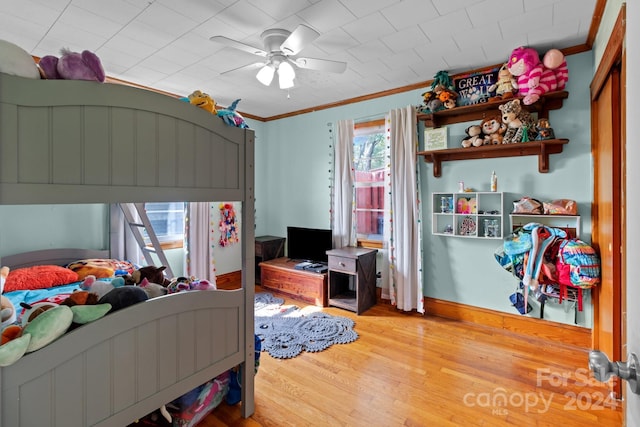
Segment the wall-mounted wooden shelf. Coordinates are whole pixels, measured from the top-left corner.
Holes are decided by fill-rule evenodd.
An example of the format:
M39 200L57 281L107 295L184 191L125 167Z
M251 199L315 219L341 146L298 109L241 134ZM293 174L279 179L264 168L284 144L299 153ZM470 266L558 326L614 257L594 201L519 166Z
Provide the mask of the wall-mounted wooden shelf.
M429 163L433 163L433 173L434 177L440 177L442 173L441 162L446 161L479 159L538 155L538 171L546 174L549 170L549 155L563 152L563 145L568 143L569 139L550 139L552 140L533 141L521 143L494 145L487 145L476 147L448 149L418 152L418 156L423 156L425 162Z
M476 120L480 120L493 115L500 114L498 106L505 103L507 100L499 100L465 106L462 106L427 114L417 114L417 120L425 122L425 127L439 127L445 125ZM549 118L549 111L562 108L564 98L565 100L568 96L568 91L557 91L542 95L538 101L534 104L524 106L531 112L537 112L539 118Z

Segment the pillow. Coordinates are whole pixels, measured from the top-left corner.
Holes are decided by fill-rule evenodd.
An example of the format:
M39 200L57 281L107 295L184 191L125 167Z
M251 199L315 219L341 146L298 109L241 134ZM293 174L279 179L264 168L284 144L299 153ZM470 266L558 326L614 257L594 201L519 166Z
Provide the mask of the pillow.
M0 57L2 60L0 63L0 73L4 73L34 79L40 79L40 73L36 64L32 56L27 52L25 50L14 44L5 40L0 40Z
M20 290L42 289L62 285L68 284L79 281L78 274L64 267L52 265L40 265L36 266L21 268L10 271L6 279L4 289L4 293Z
M103 278L108 278L116 276L120 276L128 274L132 274L135 269L134 265L131 262L114 259L83 259L71 263L67 265L67 268L73 270L78 274L79 280L84 280L87 276L92 275L98 279Z

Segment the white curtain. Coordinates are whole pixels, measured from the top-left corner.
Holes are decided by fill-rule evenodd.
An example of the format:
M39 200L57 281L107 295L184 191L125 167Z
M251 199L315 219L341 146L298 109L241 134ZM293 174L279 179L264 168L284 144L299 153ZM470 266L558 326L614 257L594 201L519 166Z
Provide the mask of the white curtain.
M354 125L354 120L342 120L337 123L337 137L335 143L334 173L332 219L333 247L338 248L349 246L357 246L356 229L354 210L354 190L353 153Z
M388 246L389 274L389 292L392 304L404 311L416 310L420 313L424 313L422 266L421 218L419 200L420 195L417 168L417 147L418 143L416 114L413 106L389 111L387 118L387 123L389 158L389 172L387 176L387 198L384 203L388 213L385 216L384 238Z
M185 236L184 247L185 259L184 268L185 276L192 276L202 280L208 280L211 284L216 284L216 273L213 249L215 245L214 229L218 226L214 217L214 204L209 202L191 202L186 204L185 221Z

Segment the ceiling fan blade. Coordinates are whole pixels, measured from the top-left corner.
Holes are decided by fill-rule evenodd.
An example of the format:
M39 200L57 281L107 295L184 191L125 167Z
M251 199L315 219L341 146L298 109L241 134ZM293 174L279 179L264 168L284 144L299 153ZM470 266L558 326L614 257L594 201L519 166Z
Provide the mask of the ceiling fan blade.
M262 62L256 62L246 65L245 65L225 71L221 72L220 75L224 75L230 73L238 71L253 70L257 70L266 65L266 63Z
M295 55L299 52L306 46L318 38L320 34L306 25L300 24L287 38L282 44L280 48L286 55Z
M322 59L313 58L299 57L294 60L296 65L301 68L322 71L338 73L342 73L346 70L347 64L346 62L335 61Z
M268 52L250 45L242 43L238 41L228 38L224 36L213 36L209 38L211 41L220 43L226 46L234 48L243 51L256 55L264 57L268 56Z

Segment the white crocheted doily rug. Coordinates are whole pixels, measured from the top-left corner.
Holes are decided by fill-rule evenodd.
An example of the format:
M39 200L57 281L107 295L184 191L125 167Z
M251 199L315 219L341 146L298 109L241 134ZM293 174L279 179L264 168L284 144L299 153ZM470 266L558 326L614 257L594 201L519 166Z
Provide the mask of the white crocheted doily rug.
M283 306L284 300L276 297L269 293L256 293L255 298L255 334L260 337L262 344L262 351L268 352L272 357L285 359L295 357L303 351L312 352L318 352L324 350L334 344L345 344L355 341L359 336L353 329L356 323L350 319L321 312L318 307L311 306L301 309L296 306Z

